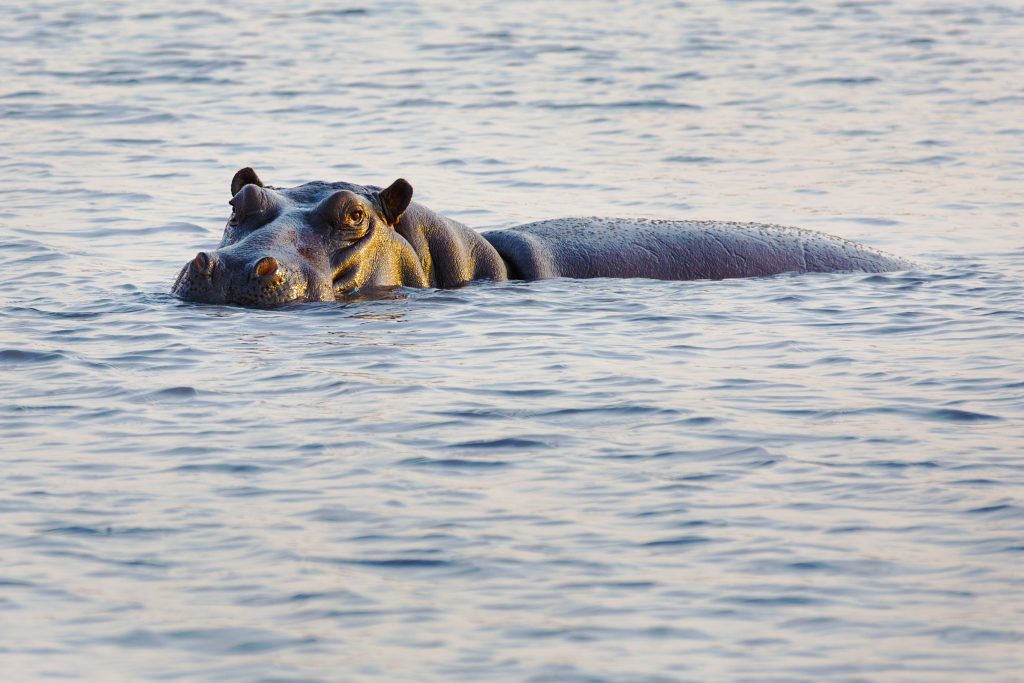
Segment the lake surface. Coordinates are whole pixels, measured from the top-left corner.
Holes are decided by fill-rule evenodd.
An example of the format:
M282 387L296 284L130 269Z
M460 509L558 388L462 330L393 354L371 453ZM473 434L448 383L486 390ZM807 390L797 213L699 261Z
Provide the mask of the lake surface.
M0 398L0 679L7 681L1024 681L1024 10L1019 3L739 1L444 4L440 2L147 3L44 1L8 6L0 16ZM818 274L716 282L596 280L493 283L267 311L185 304L167 294L180 265L221 238L234 170L249 165L278 187L319 179L378 184L409 178L421 203L481 230L564 215L754 220L824 230L917 260L918 270L884 275Z

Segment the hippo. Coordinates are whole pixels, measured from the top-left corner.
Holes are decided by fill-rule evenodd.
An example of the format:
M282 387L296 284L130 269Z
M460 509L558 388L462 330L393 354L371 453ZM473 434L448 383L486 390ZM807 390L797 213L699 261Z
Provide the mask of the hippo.
M252 168L240 169L231 180L231 214L217 250L200 252L180 270L171 293L186 301L266 308L292 302L333 301L358 292L380 288L407 287L457 288L477 280L536 280L546 278L646 278L668 280L712 280L773 275L790 272L895 271L913 267L908 261L850 241L803 229L764 224L640 219L578 218L552 219L481 233L412 201L413 187L402 178L385 188L341 182L315 181L289 188L266 186Z

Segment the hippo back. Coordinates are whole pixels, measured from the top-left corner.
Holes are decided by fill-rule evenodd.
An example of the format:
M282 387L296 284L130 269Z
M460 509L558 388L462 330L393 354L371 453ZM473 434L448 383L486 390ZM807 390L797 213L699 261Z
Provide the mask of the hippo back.
M717 279L772 275L787 272L830 272L847 271L880 272L908 269L912 264L899 258L853 242L814 231L765 224L635 219L568 218L547 220L483 234L507 263L510 277L531 280L554 277L588 278L603 277L679 280Z

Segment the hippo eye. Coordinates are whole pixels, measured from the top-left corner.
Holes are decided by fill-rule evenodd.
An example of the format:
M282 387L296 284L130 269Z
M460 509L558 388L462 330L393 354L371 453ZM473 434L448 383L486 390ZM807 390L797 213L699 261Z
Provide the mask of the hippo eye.
M364 219L365 215L363 210L359 208L355 208L349 212L348 217L348 221L353 224L360 223Z

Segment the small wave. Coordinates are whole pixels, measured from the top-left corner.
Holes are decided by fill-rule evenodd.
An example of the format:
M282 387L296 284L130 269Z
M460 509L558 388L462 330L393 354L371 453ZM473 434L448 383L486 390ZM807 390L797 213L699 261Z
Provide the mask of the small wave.
M473 450L477 449L482 450L515 449L532 448L546 448L549 444L542 441L530 439L514 437L500 438L502 439L469 441L452 444L452 448Z
M695 460L699 461L710 460L718 461L722 460L751 459L758 463L773 463L777 460L764 448L757 446L745 446L738 448L718 448L702 450L668 450L658 451L650 454L616 453L610 457L621 459L652 459L677 458L687 460Z
M927 635L933 636L945 642L961 644L967 644L993 642L998 643L1024 643L1024 632L1020 631L976 628L968 626L957 626L929 631Z
M999 421L1004 419L996 415L956 409L944 408L921 412L922 416L930 419L951 422L980 422Z
M961 160L955 156L947 155L932 155L910 159L904 159L892 160L886 163L894 165L906 166L923 165L940 165L957 163Z
M318 640L311 636L296 638L287 637L270 631L246 628L210 628L206 629L191 629L163 632L144 629L135 629L107 640L111 643L122 647L137 648L161 648L169 646L181 647L191 651L198 651L216 654L253 654L314 643Z
M305 13L304 16L316 18L327 17L346 17L367 15L370 14L370 10L362 7L355 7L351 8L336 8L311 10Z
M709 77L697 71L684 71L682 72L677 72L666 77L675 80L694 80L699 81L708 79Z
M463 468L471 468L475 469L484 468L499 468L508 466L512 464L504 461L493 461L475 460L452 458L442 458L438 459L425 457L416 457L403 460L398 464L417 467L433 467L458 469Z
M823 78L801 81L797 82L796 85L803 86L828 85L853 86L866 85L876 83L881 80L876 77L827 77Z
M203 463L201 464L188 464L173 468L173 471L187 473L212 473L235 474L255 474L265 472L268 468L261 466L250 464L218 463Z
M666 157L662 161L673 163L698 164L714 164L721 163L721 160L713 157L703 156L678 155Z
M732 598L724 598L723 602L760 607L787 606L803 606L821 604L823 600L806 596L790 595L788 596L769 597L753 596L744 596Z
M972 509L965 511L969 514L992 515L1018 517L1024 513L1024 509L1008 503L1001 503Z
M29 351L18 349L2 349L0 352L0 364L8 364L13 365L47 363L62 360L67 357L61 352L43 352Z
M667 408L656 406L632 405L614 406L606 406L562 408L533 413L537 417L554 417L584 415L602 415L606 414L627 416L634 415L676 415L680 413L677 409Z
M143 396L144 399L162 399L167 398L172 399L193 398L199 394L198 390L189 386L177 386L162 389L148 393Z
M705 536L691 535L682 536L656 540L640 544L645 547L682 546L686 546L709 543L714 540Z
M699 105L682 102L678 102L660 99L652 99L650 100L632 100L605 102L555 102L547 101L535 102L530 105L542 109L562 110L583 109L656 109L691 110L696 111L704 108Z
M127 536L160 535L176 532L174 529L164 528L124 527L124 528L108 526L104 527L93 527L77 525L48 528L45 532L51 534L78 536Z
M412 569L443 568L455 566L455 563L447 560L435 559L413 558L382 558L378 559L340 559L332 560L332 563L396 569Z

